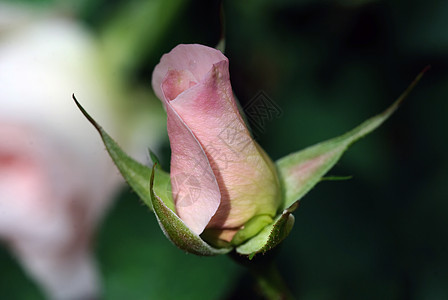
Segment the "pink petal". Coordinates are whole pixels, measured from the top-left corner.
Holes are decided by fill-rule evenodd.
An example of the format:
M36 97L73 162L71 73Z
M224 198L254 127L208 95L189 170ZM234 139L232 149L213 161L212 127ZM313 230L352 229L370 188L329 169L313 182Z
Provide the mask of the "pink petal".
M180 44L167 54L163 55L160 62L156 67L153 73L152 80L152 85L155 92L159 99L165 99L162 90L162 83L170 70L188 70L196 80L198 82L209 72L212 65L224 60L227 61L227 58L218 50L197 44L190 45Z
M170 70L167 74L165 79L162 84L162 88L165 96L170 101L176 98L180 94L187 89L193 86L197 83L192 73L187 70Z
M207 227L212 228L236 228L241 226L256 214L274 214L279 204L278 189L278 183L274 168L259 146L254 142L243 120L240 115L234 99L230 83L228 69L228 63L226 59L213 65L211 69L198 84L180 94L170 103L201 144L206 153L218 182L221 194L221 204L216 214ZM170 138L172 147L180 142Z
M219 207L221 196L217 182L206 155L201 146L190 130L168 102L166 106L168 117L168 132L171 143L171 172L170 174L174 199L176 207L176 212L179 216L190 229L197 234L201 234Z

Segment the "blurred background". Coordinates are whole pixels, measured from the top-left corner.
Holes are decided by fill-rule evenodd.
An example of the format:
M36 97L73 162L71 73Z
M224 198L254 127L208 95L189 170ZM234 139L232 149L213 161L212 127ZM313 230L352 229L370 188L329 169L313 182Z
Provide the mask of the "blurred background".
M261 91L281 108L282 114L266 123L256 139L275 160L300 149L346 132L391 104L426 65L432 67L395 115L376 131L352 146L329 175L353 175L352 180L337 182L323 182L304 197L295 215L297 224L278 252L278 263L297 299L448 299L448 170L447 161L448 69L448 2L441 0L418 1L414 0L339 0L223 1L210 1L150 0L146 1L102 0L73 2L60 0L10 1L3 3L20 3L41 19L53 14L78 22L100 41L103 53L113 65L113 76L127 87L123 97L131 108L138 97L150 100L163 117L160 107L149 91L152 70L162 55L180 43L199 43L214 47L219 42L221 33L221 6L233 89L243 107ZM95 252L103 281L104 299L251 299L251 280L249 274L226 257L203 258L185 254L173 246L163 235L153 215L128 188L124 188L113 204L100 227L94 243ZM44 299L41 290L25 273L8 250L3 247L0 251L0 292L4 299ZM158 153L166 170L169 165L169 145L165 138L157 140ZM128 123L127 119L118 119L115 126Z

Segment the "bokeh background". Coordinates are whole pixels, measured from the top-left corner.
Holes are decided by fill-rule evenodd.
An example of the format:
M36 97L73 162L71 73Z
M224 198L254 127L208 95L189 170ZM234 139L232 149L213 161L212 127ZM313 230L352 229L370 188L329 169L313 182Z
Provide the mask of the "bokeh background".
M52 11L81 22L102 39L120 62L121 74L134 86L149 86L152 70L162 55L180 43L199 43L215 47L225 24L226 54L230 58L231 78L234 90L243 107L261 90L282 109L282 115L267 122L258 141L274 159L345 132L390 105L423 68L430 64L431 68L397 113L378 130L354 145L329 174L354 177L348 181L322 182L305 197L296 213L296 224L291 234L283 244L278 254L280 268L297 299L448 299L448 168L447 164L448 68L448 2L443 0L338 0L224 1L222 7L219 1L103 0L70 2L53 0L17 1L41 11ZM118 196L102 226L94 243L104 282L104 299L250 299L251 281L249 274L226 257L203 258L183 253L167 241L152 214L128 188ZM0 248L0 299L43 299L40 290L27 276L5 248ZM166 141L159 152L165 169L169 167L169 146Z

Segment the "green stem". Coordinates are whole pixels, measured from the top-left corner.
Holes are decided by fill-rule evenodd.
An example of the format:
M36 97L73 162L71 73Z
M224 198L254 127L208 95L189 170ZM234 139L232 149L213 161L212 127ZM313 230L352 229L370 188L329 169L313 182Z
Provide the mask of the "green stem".
M293 299L293 298L282 277L274 261L269 264L262 267L256 267L251 270L251 272L257 281L258 288L261 294L267 299L272 300L289 299Z
M251 260L244 256L239 255L233 252L230 256L237 262L247 268L255 279L257 292L266 300L287 300L294 299L291 293L277 267L272 255L268 255L257 257Z

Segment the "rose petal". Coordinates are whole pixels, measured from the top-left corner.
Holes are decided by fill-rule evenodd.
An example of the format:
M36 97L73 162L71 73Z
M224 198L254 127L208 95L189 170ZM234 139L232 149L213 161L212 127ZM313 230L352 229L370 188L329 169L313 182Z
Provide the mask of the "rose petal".
M230 83L228 69L228 62L226 60L214 64L211 69L198 84L180 94L170 103L201 144L209 160L219 185L221 196L221 205L207 228L235 228L239 227L252 217L258 214L274 215L279 204L279 185L273 165L252 138L239 112L234 99ZM170 138L171 146L178 146L179 141Z
M193 86L197 83L192 73L187 70L169 70L166 77L162 84L162 88L165 96L170 101L174 99L181 93L187 89Z
M166 103L166 107L168 116L168 132L170 141L177 141L171 144L171 180L174 200L177 214L194 233L199 234L203 231L219 207L221 196L217 182L206 155L201 146L190 130L169 103Z
M163 55L160 62L156 67L153 73L152 80L152 85L155 92L159 99L164 99L162 88L162 83L170 70L189 70L198 83L210 70L210 67L214 64L227 59L219 50L214 49L198 44L190 45L180 44L173 49L170 53Z

